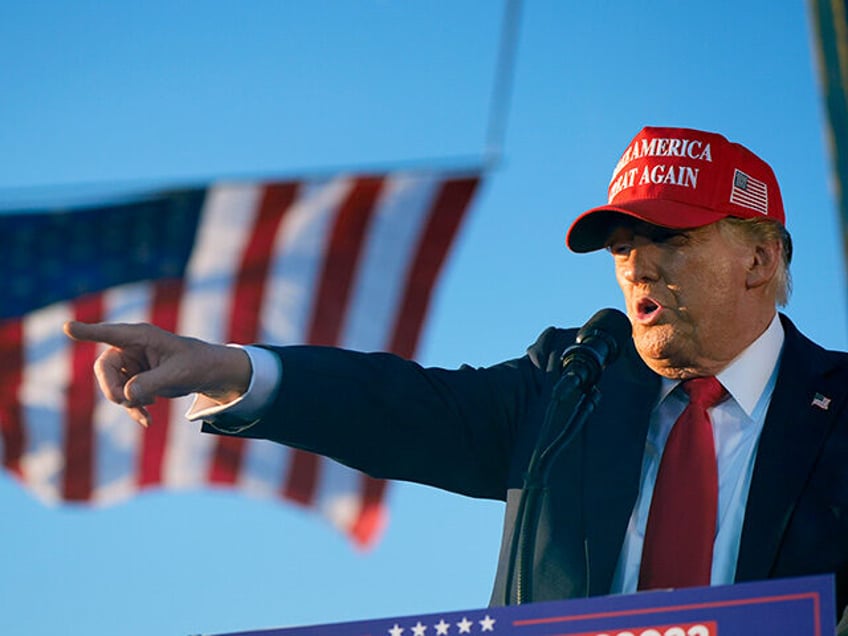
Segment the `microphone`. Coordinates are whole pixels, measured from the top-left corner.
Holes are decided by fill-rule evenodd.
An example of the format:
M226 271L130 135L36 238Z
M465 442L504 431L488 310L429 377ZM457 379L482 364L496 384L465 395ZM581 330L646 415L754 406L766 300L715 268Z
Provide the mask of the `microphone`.
M615 309L607 308L596 312L578 332L575 343L566 349L561 358L562 375L570 374L576 378L581 389L587 390L597 383L604 368L615 361L632 333L632 327L628 318L621 312Z
M598 403L600 392L596 385L604 368L615 360L632 334L631 321L621 312L614 309L602 309L592 316L579 331L574 344L566 348L561 358L561 373L553 389L534 451L529 460L515 519L515 528L510 548L505 602L519 604L534 600L533 587L533 565L543 496L550 479L550 471L557 457L574 439ZM584 576L584 584L588 594L588 565Z

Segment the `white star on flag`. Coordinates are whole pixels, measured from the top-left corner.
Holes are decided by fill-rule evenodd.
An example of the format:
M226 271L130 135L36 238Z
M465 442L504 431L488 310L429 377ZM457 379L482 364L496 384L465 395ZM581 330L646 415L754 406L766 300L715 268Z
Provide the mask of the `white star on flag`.
M466 633L471 633L471 628L474 624L465 617L463 617L462 621L456 624L459 629L459 634Z
M449 630L450 624L441 619L440 622L433 626L436 628L436 636L446 636L449 634Z
M401 627L396 623L392 628L388 630L390 636L401 636L403 633L404 629Z
M487 614L482 620L478 621L481 626L481 631L484 632L489 631L494 632L494 624L496 621Z
M425 636L425 631L426 633L427 626L418 621L416 625L412 627L413 636Z

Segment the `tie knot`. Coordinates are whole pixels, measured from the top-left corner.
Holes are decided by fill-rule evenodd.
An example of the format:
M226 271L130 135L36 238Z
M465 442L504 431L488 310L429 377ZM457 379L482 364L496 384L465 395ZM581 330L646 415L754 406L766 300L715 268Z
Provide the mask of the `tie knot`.
M726 392L724 388L715 377L709 376L690 379L682 382L682 386L689 396L691 403L700 406L705 409L713 406L719 402L725 396Z

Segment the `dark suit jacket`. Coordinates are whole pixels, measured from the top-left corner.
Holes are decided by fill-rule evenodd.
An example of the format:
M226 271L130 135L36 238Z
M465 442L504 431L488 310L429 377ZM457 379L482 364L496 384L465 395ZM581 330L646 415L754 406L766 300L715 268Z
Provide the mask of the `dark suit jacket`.
M577 330L549 329L529 348L526 356L483 369L428 369L387 354L362 354L328 348L300 347L275 348L283 363L284 377L280 391L262 419L240 435L263 438L326 455L377 477L416 481L470 496L507 500L501 555L492 598L494 604L505 603L507 584L506 563L522 481L559 368L559 355L574 339ZM788 319L782 317L786 335L777 384L760 439L742 534L736 581L744 581L834 572L837 580L837 608L845 608L848 598L848 354L826 351L800 334ZM643 364L632 345L606 371L600 383L602 399L580 435L558 458L552 473L552 485L542 500L539 533L535 549L533 601L608 594L638 487L649 416L658 395L659 378ZM812 404L818 394L830 400L826 409Z

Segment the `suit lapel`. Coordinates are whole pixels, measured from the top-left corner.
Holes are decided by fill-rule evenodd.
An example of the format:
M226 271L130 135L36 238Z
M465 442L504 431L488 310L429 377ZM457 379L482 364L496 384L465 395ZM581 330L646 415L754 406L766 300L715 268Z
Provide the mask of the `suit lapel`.
M759 443L745 516L737 565L736 582L767 578L774 564L782 538L797 501L813 467L822 445L832 427L839 406L835 398L844 399L843 388L828 385L826 376L829 366L823 350L800 334L788 319L782 316L786 336L776 385ZM835 401L827 406L813 404L817 394Z
M639 358L634 348L630 347L623 355L619 363L608 369L600 386L602 398L594 415L586 426L586 457L583 499L584 503L590 594L608 594L625 532L638 492L642 460L650 415L658 395L660 380Z

